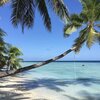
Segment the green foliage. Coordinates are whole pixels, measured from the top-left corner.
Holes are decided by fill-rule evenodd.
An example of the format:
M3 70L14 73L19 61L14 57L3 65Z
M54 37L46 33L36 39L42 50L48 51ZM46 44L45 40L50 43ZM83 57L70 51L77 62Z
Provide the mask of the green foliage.
M66 26L65 24L64 31L64 36L68 36L72 34L74 32L80 27L82 26L83 20L80 16L76 14L72 14L70 17L70 20L68 24Z
M7 65L9 69L17 69L21 67L20 63L22 60L23 59L19 58L22 54L22 52L16 47L10 47L8 53L7 52L8 57L7 61Z
M22 62L23 59L19 58L22 54L20 50L18 48L14 47L10 46L12 47L9 47L9 50L8 48L4 48L8 50L6 50L8 52L4 52L2 48L1 52L2 50L2 54L0 51L0 59L1 57L0 62L0 68L2 68L6 65L8 70L9 67L10 70L17 69L21 67L20 62Z
M9 44L4 41L3 37L4 37L6 33L1 29L0 30L0 69L1 69L5 66L7 66L7 69L11 69L9 70L13 69L17 69L21 67L20 63L22 60L23 59L19 58L22 54L20 50L16 47L13 47Z
M64 0L11 0L12 6L12 14L11 19L14 26L18 26L18 24L21 24L22 28L23 31L25 26L26 27L31 28L33 26L34 22L34 17L36 8L38 8L39 11L42 17L44 24L49 31L51 31L51 21L48 11L47 3L52 9L53 7L54 12L62 19L66 19L64 18L68 19L69 17L67 9L64 4L63 1Z
M50 6L61 19L66 18L68 21L69 19L69 13L65 5L64 6L64 1L62 0L48 0Z
M24 26L27 26L29 28L33 26L34 18L34 12L35 8L33 0L12 0L12 9L13 9L11 17L12 23L14 26L17 26L19 22L21 24L22 28L22 30L24 30Z
M76 29L75 28L80 30L80 31L79 34L80 32L78 39L77 37L73 46L76 46L76 50L74 51L78 52L84 43L86 42L88 48L90 48L94 42L99 42L100 44L100 32L98 32L98 29L99 28L100 28L100 24L98 24L100 21L100 0L80 0L83 8L80 14L79 15L75 14L73 14L70 16L70 20L68 25L65 25L64 29L64 33L65 37L67 35L73 34L72 33L77 30L72 30L74 29L72 28ZM96 28L94 27L99 27L98 28Z
M64 37L69 36L78 29L72 24L67 24L64 28Z
M45 0L36 0L36 4L43 19L44 23L44 24L49 31L51 31L51 19L50 19L48 11Z

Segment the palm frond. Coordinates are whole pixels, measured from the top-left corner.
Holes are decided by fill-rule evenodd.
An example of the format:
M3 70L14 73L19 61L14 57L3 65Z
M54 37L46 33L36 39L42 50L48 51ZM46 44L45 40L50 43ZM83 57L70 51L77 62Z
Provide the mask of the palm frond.
M6 35L6 31L5 33L0 27L0 37L1 37Z
M65 24L64 31L64 37L66 37L67 35L67 37L71 35L71 34L77 30L77 28L72 24L67 24L66 26Z
M83 8L81 15L85 20L85 22L90 21L96 21L100 20L100 1L98 0L80 0Z
M88 31L87 38L87 42L86 43L88 48L90 48L94 42L94 38L95 32L93 28L94 27L89 27L87 33Z
M26 11L25 12L25 7L26 3L25 5L25 0L12 0L12 13L11 17L12 23L14 26L17 26L20 22L22 25L23 21L22 19L24 18L22 17Z
M74 32L79 28L82 26L83 20L79 15L74 14L70 16L70 20L69 24L65 25L64 30L64 36L68 36Z
M34 18L34 11L35 7L33 6L35 6L33 0L12 0L12 13L11 17L12 23L14 26L18 26L18 24L21 24L22 28L23 30L25 26L29 28L33 26Z
M3 37L7 34L0 28L0 44L3 45L5 44L4 39Z
M65 5L63 0L48 0L49 2L50 7L53 8L53 9L58 16L62 19L65 20L65 21L71 19L69 17L69 13L67 7Z
M28 26L26 27L31 28L33 26L34 22L34 17L35 9L35 5L33 0L27 0L26 5L27 5L26 8L27 9L23 17L23 22L22 26L24 29L24 26Z
M80 0L81 3L83 8L83 11L87 12L88 11L89 13L89 9L90 11L93 7L95 2L96 1L98 0Z
M94 12L95 17L95 21L100 21L100 0L95 0L97 1L95 5L96 6Z
M51 20L49 16L48 10L46 5L45 0L36 0L36 6L38 7L39 11L42 16L44 23L44 24L49 31L51 31Z
M73 25L78 28L82 26L83 22L83 20L80 15L76 14L72 14L70 17L70 20Z
M83 20L80 15L76 14L72 14L70 17L70 19L72 22L75 21L80 22L78 23L83 23Z
M15 56L16 57L22 55L22 52L16 47L11 47L9 53L10 51L10 54Z
M81 11L80 16L80 17L85 20L83 20L85 24L86 23L88 22L88 17L86 13L82 12Z
M84 29L80 31L79 37L75 39L75 44L74 42L73 47L76 47L75 52L79 52L83 44L85 43L87 35L87 27L85 28Z

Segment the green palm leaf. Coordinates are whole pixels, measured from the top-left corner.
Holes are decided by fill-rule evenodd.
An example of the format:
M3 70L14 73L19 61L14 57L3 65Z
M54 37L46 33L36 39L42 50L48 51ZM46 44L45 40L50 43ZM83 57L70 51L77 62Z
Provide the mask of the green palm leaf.
M48 10L46 6L45 0L36 0L36 4L43 19L44 23L44 24L49 31L51 31L51 21L49 15Z
M75 39L75 44L74 42L73 47L76 47L75 52L79 52L82 46L85 42L87 37L87 32L88 28L87 27L85 28L84 29L80 31L79 37Z
M71 22L70 20L69 24L65 25L64 30L64 36L68 36L74 32L79 28L82 26L83 20L79 15L74 14L73 13L70 17Z
M62 19L69 20L69 14L68 10L64 4L64 1L62 0L48 0L49 2L50 7L53 8L53 9L58 16Z
M88 48L90 48L96 40L97 41L100 43L100 36L99 34L100 32L98 32L94 29L99 29L100 25L99 26L100 16L100 0L80 0L83 8L80 14L78 15L74 14L70 16L70 20L68 24L69 25L65 25L64 30L64 35L67 36L65 35L69 35L73 32L77 30L75 29L79 29L80 33L79 31L80 34L79 37L75 39L75 42L73 46L76 46L76 50L75 50L76 52L79 51L83 44L86 42ZM99 28L96 28L97 27Z
M64 28L64 36L67 37L65 36L70 36L71 34L77 30L77 28L72 24L67 24Z
M63 2L63 0L11 0L12 6L12 13L11 17L12 23L14 26L18 26L20 24L22 26L22 30L24 30L24 26L25 27L31 28L33 26L34 20L34 16L36 7L37 7L41 15L44 22L45 27L50 31L51 31L51 22L47 7L47 3L49 2L49 3L54 10L55 12L60 18L65 20L65 22L68 18L69 19L68 11Z
M33 26L34 21L34 17L35 5L33 1L34 0L12 0L12 13L11 17L12 23L14 26L18 26L19 22L22 26L22 28L23 30L25 26L29 28Z
M87 33L88 31L87 38L87 42L86 42L89 49L91 47L94 42L94 38L95 32L93 28L94 27L89 27Z

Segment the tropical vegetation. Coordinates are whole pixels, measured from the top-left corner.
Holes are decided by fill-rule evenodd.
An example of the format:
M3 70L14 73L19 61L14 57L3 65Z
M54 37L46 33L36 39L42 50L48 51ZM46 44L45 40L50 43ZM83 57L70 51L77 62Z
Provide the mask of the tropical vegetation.
M0 28L0 70L3 70L5 68L4 72L5 70L8 74L9 70L18 70L16 69L21 68L20 62L23 61L21 60L23 59L19 58L22 54L20 50L16 47L14 47L10 44L5 42L4 40L4 36L7 34ZM7 0L0 0L0 6L2 6L9 1Z
M95 42L99 42L100 44L100 0L80 0L83 8L81 13L79 14L73 14L70 16L70 20L68 24L66 26L65 24L64 31L64 36L68 36L75 31L77 31L79 28L79 34L78 38L75 39L75 44L72 46L76 47L75 51L78 52L82 46L83 45L86 43L87 47L90 48Z
M68 23L64 28L64 36L70 36L71 34L72 33L78 30L79 32L79 36L75 39L75 43L73 44L72 48L66 51L62 54L46 61L36 64L31 65L23 68L19 68L18 70L11 74L10 74L6 76L12 75L35 68L36 68L49 63L53 61L57 60L65 56L72 51L74 51L78 52L82 46L82 45L86 43L87 47L89 48L94 44L92 43L99 42L100 44L100 31L99 33L100 25L100 0L80 0L81 3L83 8L80 14L73 14L69 16L68 13L67 9L64 8L66 8L63 2L63 0L47 0L48 2L50 1L50 6L51 4L53 8L56 13L62 18L68 21ZM32 26L34 21L34 11L37 6L43 18L44 23L48 30L52 29L51 28L51 23L47 9L45 0L35 0L35 4L33 1L34 0L30 0L26 2L24 2L20 0L13 0L12 3L13 12L12 13L12 22L16 27L19 23L23 26L22 27L23 30L26 25L28 28ZM20 6L18 5L21 4ZM65 13L62 13L63 12Z
M35 13L36 9L37 8L40 13L43 20L45 27L46 25L47 30L51 31L51 20L48 10L48 8L52 8L55 13L62 19L65 20L65 19L69 19L69 14L67 9L65 5L64 4L63 0L11 0L12 8L12 13L11 17L12 23L14 26L18 26L19 23L22 26L22 30L24 30L24 27L31 28L33 26L34 22Z
M12 70L18 70L16 69L21 68L20 62L23 60L20 58L19 58L22 54L20 50L16 47L14 47L10 44L5 42L4 40L4 36L7 34L1 29L0 30L0 70L6 71L7 73Z
M11 17L12 23L14 26L18 26L19 23L22 27L22 29L23 31L25 26L26 27L31 28L33 26L35 13L36 8L38 8L38 10L40 13L44 22L45 27L46 25L47 30L51 31L51 19L49 15L48 8L48 6L53 9L53 10L62 20L69 19L68 11L65 5L64 4L63 0L1 0L0 2L0 6L4 5L6 2L11 1L12 9L12 13ZM2 63L3 65L3 66L6 65L8 66L7 69L8 72L8 69L17 68L18 65L20 67L19 61L22 59L18 59L16 55L15 57L14 54L16 50L15 49L12 53L12 48L10 48L7 53L8 53L7 58L5 55ZM6 64L3 64L3 63L4 62ZM17 51L19 52L18 49Z

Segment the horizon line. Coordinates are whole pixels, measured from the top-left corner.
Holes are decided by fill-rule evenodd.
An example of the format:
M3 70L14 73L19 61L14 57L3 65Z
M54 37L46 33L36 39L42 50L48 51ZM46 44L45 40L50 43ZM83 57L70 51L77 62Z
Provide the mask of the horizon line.
M55 62L100 62L100 60L76 60L78 61L74 60L68 60L64 61L66 60L62 60L60 61L52 61ZM44 62L44 60L37 60L39 61L35 60L37 61L27 60L22 61L25 62Z

